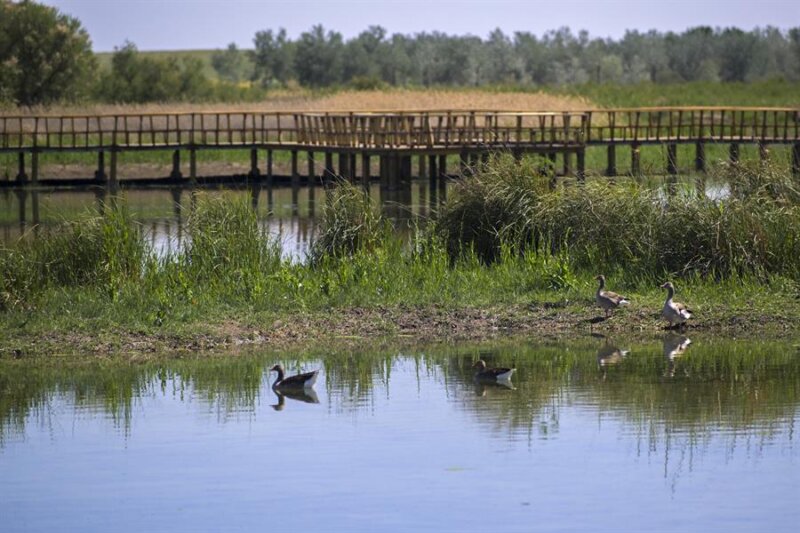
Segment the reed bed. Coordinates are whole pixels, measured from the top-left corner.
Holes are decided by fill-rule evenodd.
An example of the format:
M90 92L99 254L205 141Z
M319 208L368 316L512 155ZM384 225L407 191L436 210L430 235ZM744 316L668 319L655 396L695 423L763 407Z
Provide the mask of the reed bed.
M108 323L143 329L196 322L212 314L251 312L295 313L299 311L378 306L486 306L527 303L533 298L578 300L590 293L595 274L602 272L623 286L660 298L655 281L680 278L684 286L709 287L706 296L743 285L769 284L778 291L796 294L800 275L800 206L794 185L780 172L765 168L754 178L755 169L730 170L731 194L722 199L646 187L633 181L572 183L552 189L552 170L540 159L524 159L521 164L508 155L497 155L457 184L433 220L404 242L394 231L359 187L342 182L330 190L309 260L300 263L282 257L278 238L263 231L245 198L196 196L188 206L188 237L182 250L158 257L149 249L140 229L127 213L123 199L107 208L103 217L87 217L0 250L0 305L7 313L36 311L42 316L101 314Z

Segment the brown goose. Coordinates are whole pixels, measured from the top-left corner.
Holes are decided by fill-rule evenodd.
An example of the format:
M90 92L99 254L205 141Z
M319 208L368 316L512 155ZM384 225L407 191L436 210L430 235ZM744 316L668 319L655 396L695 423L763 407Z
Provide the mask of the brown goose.
M311 372L285 377L285 373L283 367L279 364L275 364L270 370L270 372L274 371L277 372L277 378L271 387L274 389L301 389L313 387L317 379L319 370L315 370Z
M479 360L473 364L473 368L477 370L474 375L475 379L479 381L509 381L516 368L487 368L485 361Z
M605 279L604 275L598 275L595 279L599 281L599 286L596 293L596 302L604 311L607 319L610 311L620 306L625 306L630 304L630 301L625 297L613 292L604 290L605 284Z
M659 287L668 291L668 293L662 312L662 317L669 322L671 328L672 326L684 324L692 315L692 311L685 306L684 304L673 301L674 291L674 287L671 282L667 282Z

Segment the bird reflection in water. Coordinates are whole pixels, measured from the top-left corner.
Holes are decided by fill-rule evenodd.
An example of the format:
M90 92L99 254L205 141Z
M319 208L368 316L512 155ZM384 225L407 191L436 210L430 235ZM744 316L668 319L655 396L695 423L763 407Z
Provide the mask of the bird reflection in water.
M491 396L495 394L502 394L506 391L516 390L516 389L511 382L507 381L489 382L476 380L474 382L476 396L483 397Z
M597 350L597 357L598 365L602 368L618 364L623 361L625 357L629 354L629 350L622 349L612 343L610 339L606 338L604 344Z
M687 337L683 335L672 333L668 333L662 338L663 346L663 352L664 356L667 360L668 364L665 374L669 377L673 377L675 373L675 360L681 357L686 351L691 343L691 340Z
M306 403L318 404L319 400L315 390L310 388L304 388L306 389L288 390L281 390L273 389L276 395L278 400L277 404L272 405L272 408L277 411L283 410L285 403L285 398L287 398Z

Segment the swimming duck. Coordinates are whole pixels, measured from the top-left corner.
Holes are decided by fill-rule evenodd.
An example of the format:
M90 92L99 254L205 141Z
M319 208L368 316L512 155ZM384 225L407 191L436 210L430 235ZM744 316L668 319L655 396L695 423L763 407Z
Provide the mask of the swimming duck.
M477 370L474 375L475 379L479 381L509 381L516 368L487 368L485 361L479 360L473 364L473 368Z
M671 282L667 282L659 287L668 291L668 293L662 312L662 317L669 322L671 327L684 324L692 315L692 311L683 304L677 302L673 302L674 291L674 287Z
M604 311L607 319L610 311L620 306L625 306L630 304L630 301L625 297L613 292L604 290L605 284L605 279L604 275L598 275L595 279L599 281L599 286L596 293L596 302Z
M301 389L313 387L317 379L319 370L315 370L311 372L285 377L284 368L279 364L275 364L270 370L271 373L273 371L277 372L277 378L275 382L272 386L273 389Z

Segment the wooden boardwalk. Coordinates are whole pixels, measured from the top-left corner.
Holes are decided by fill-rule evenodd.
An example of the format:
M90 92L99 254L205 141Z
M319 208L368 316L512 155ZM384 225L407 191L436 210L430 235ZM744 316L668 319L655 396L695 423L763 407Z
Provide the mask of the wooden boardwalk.
M97 180L117 183L117 153L148 150L173 150L172 178L181 179L180 153L188 153L190 162L189 180L197 177L196 152L211 149L249 149L251 153L250 178L272 177L273 151L290 152L292 182L299 181L298 152L325 153L324 174L356 177L356 162L360 157L361 177L369 180L370 157L380 157L380 180L390 182L411 176L411 156L420 156L420 175L425 167L432 179L446 173L446 155L458 154L465 163L491 151L508 150L517 155L536 153L565 157L565 172L584 177L586 147L606 145L608 152L607 174L616 175L616 147L631 146L631 172L639 173L638 147L649 144L667 145L666 172L676 173L676 146L683 143L696 145L696 170L704 170L704 146L708 143L728 143L732 160L737 158L740 144L759 145L761 156L767 158L769 144L791 145L793 173L800 174L800 108L703 107L653 107L562 112L509 112L492 110L388 112L261 112L257 111L50 116L0 116L0 153L17 153L19 158L18 184L39 181L38 155L50 152L94 152L98 154ZM574 153L576 161L574 169L566 163ZM333 154L339 157L338 169L334 167ZM266 172L258 170L261 162L266 163ZM315 173L309 157L309 175ZM30 160L30 176L26 170L26 159ZM109 159L106 175L106 153Z

